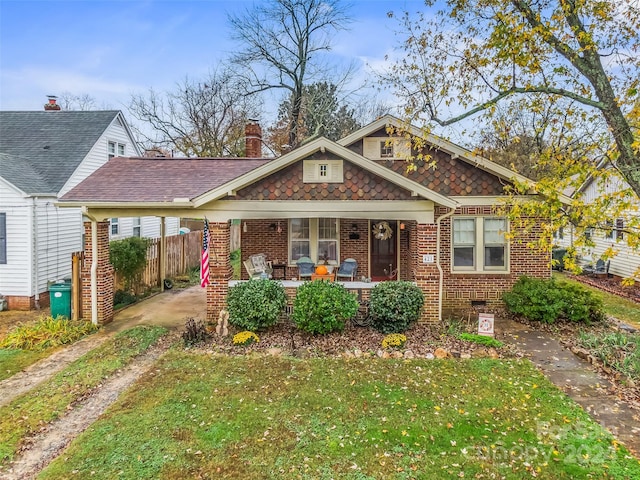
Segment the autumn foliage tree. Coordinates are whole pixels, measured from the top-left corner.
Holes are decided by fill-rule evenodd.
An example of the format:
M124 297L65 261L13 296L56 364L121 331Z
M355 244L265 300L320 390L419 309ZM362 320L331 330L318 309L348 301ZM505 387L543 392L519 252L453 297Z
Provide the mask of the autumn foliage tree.
M529 113L543 112L559 119L567 108L571 108L571 118L548 125L547 138L563 136L565 144L570 144L590 130L588 125L606 125L606 135L597 142L604 153L599 156L594 151L560 153L547 145L537 153L551 165L556 164L539 179L535 189L546 199L544 203L517 203L511 211L515 219L530 216L550 218L549 232L568 222L577 227L577 236L589 247L590 239L584 233L593 227L611 232L610 217L625 213L629 219L626 225L630 235L638 235L638 216L633 214L640 190L639 90L640 74L640 13L638 3L631 0L609 1L583 0L449 0L445 2L425 1L429 10L413 14L406 12L398 16L402 29L401 57L383 76L383 81L394 88L403 101L406 114L413 123L420 119L432 125L446 126L483 115L490 121L499 115L498 105L508 102ZM588 205L578 188L589 178L600 186L600 198ZM623 180L619 191L611 193L607 188L616 176ZM569 204L560 194L564 191L579 191ZM525 193L531 185L516 185L513 194Z

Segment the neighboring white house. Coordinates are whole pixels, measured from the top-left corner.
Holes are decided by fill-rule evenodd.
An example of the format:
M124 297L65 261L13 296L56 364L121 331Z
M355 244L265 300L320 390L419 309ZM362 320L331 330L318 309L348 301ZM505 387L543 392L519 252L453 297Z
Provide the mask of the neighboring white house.
M83 248L83 219L80 209L60 209L55 205L58 199L114 156L141 155L122 113L118 111L64 111L48 108L49 111L0 111L0 294L5 296L9 309L28 309L49 305L48 282L71 277L71 254ZM160 236L160 219L155 217L113 219L118 231L111 238L120 238L133 235L152 237ZM178 234L179 218L165 220L167 235Z
M607 250L611 248L618 253L609 259L609 273L625 278L637 277L640 266L640 252L629 247L627 241L631 222L631 218L637 220L639 213L640 202L636 202L635 206L621 214L604 220L610 228L606 230L598 229L589 229L587 233L596 245L592 247L580 247L577 252L580 258L581 265L593 264L604 255ZM628 190L630 186L618 175L614 174L605 180L591 178L576 191L574 195L581 195L582 202L590 203L604 195L609 195ZM556 244L562 247L574 246L574 233L572 228L566 228L554 234Z

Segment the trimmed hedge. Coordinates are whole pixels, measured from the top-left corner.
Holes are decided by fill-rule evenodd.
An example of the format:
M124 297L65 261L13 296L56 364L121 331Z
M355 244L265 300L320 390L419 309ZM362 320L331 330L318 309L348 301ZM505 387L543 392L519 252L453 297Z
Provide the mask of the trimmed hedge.
M346 290L341 284L319 280L306 282L297 290L292 318L297 327L306 332L314 334L324 334L343 330L347 320L355 316L358 309L358 302L354 295Z
M275 324L283 311L286 304L286 295L284 287L277 281L265 279L254 279L236 285L230 288L227 297L227 304L229 315L229 323L244 330L257 331L265 329Z
M415 284L405 281L389 281L380 283L371 290L370 306L369 306L374 328L383 333L401 333L407 330L411 324L419 319L421 310L424 304L424 294Z
M502 295L508 311L534 321L540 321L546 323L554 323L560 320L589 323L600 321L605 318L602 301L581 285L559 282L552 279L548 280L538 279L521 276L511 290Z

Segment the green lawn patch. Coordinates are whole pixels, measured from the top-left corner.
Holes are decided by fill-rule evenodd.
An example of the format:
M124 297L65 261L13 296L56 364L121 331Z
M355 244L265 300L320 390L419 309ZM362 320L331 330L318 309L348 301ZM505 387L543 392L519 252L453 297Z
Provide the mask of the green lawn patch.
M14 349L0 349L0 381L4 380L12 376L41 359L51 354L54 349L39 351L30 351Z
M158 361L155 375L146 377L111 407L104 416L72 443L65 453L40 474L40 479L81 478L189 479L193 478L260 479L399 479L502 478L511 479L640 478L640 462L633 458L581 409L556 388L527 360L401 361L375 359L299 359L257 356L237 357L209 356L175 349Z
M20 396L8 405L0 407L0 464L13 457L24 438L45 424L64 414L66 407L81 399L106 378L129 363L133 358L143 352L161 336L167 332L165 328L140 326L120 333L99 347L87 353L33 391Z

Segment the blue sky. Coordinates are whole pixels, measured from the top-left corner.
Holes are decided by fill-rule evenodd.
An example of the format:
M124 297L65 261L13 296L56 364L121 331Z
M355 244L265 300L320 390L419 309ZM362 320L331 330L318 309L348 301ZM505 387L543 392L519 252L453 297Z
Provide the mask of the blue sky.
M253 1L197 0L174 1L166 0L85 0L65 1L43 0L0 0L0 110L41 110L48 96L68 92L76 95L87 94L95 99L98 108L124 109L132 93L143 93L152 88L157 91L170 90L187 76L194 79L203 77L233 50L226 12L241 12L252 5ZM354 61L361 77L369 76L367 64L379 65L398 42L393 32L398 23L387 18L387 11L418 10L425 5L420 1L354 0L351 11L354 20L350 30L337 36L333 52L339 61Z

